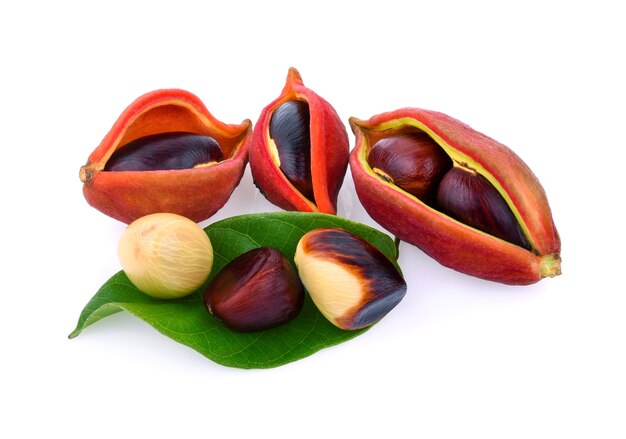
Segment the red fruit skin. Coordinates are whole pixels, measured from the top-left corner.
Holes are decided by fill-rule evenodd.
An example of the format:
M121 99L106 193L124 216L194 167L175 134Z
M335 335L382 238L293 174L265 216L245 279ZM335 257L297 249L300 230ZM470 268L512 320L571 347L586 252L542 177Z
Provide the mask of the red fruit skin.
M290 68L286 83L280 96L263 109L254 128L250 154L250 164L252 175L256 185L269 201L282 209L292 211L317 212L336 214L337 198L347 169L349 154L349 143L345 126L332 106L325 100L304 85L301 76L295 68ZM289 181L272 159L268 148L269 124L273 111L285 102L294 99L308 102L311 121L310 129L311 145L311 169L314 200L307 200Z
M124 110L100 144L90 155L86 164L80 169L80 177L83 184L83 194L90 205L104 213L127 224L142 216L158 212L168 212L183 215L197 222L207 219L224 205L241 179L248 159L248 152L251 139L251 121L245 120L239 125L221 123L210 113L198 97L189 92L178 89L164 89L150 92L139 97ZM225 159L212 166L178 170L105 172L103 166L117 148L135 139L148 135L176 131L208 135L216 139L221 146Z
M543 278L560 274L560 239L554 223L546 195L539 181L529 168L512 150L457 120L441 113L413 108L405 108L377 115L364 122L352 117L350 121L356 137L356 145L350 155L350 166L358 197L369 215L382 226L402 240L418 247L446 267L487 280L513 285L523 285L535 283ZM463 224L428 206L416 198L394 186L385 183L373 173L366 160L369 149L388 127L398 121L427 131L432 137L478 163L502 186L527 227L527 234L534 252L486 234Z

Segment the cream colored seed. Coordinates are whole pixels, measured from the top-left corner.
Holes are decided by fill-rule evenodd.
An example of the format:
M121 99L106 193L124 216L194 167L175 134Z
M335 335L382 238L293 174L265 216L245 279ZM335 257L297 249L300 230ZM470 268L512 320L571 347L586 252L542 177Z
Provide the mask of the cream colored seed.
M118 255L124 271L133 284L144 293L156 298L171 299L183 297L197 290L207 279L211 271L213 260L213 251L209 238L199 225L183 216L167 213L158 213L145 216L131 223L121 235L118 247Z
M310 254L305 256L300 242L297 248L295 260L302 283L310 294L313 301L323 315L334 325L339 326L338 320L347 316L360 301L362 297L363 286L360 280L350 271L338 264Z

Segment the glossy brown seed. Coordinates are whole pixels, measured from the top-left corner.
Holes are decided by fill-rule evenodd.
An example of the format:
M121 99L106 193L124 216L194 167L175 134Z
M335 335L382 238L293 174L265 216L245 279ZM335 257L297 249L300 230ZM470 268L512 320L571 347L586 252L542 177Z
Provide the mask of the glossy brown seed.
M310 200L314 199L312 182L311 167L310 116L308 103L296 100L289 100L276 109L272 115L269 128L270 136L276 145L281 170L297 190Z
M106 171L147 171L189 169L222 161L224 158L218 142L210 136L181 132L169 132L140 137L117 149L106 163L104 169Z
M440 211L465 224L489 234L529 250L531 248L516 218L507 204L495 187L483 176L466 168L455 166L444 176L437 190L437 204Z
M260 247L252 250L238 257L225 266L208 285L204 295L204 302L208 311L220 320L230 329L240 332L249 332L271 328L286 323L296 317L302 308L304 297L303 286L293 266L281 252L271 247Z
M442 148L427 134L423 132L418 132L387 137L378 141L369 152L368 161L373 170L385 180L392 183L415 196L423 201L428 202L433 198L437 186L443 176L452 166L452 161Z

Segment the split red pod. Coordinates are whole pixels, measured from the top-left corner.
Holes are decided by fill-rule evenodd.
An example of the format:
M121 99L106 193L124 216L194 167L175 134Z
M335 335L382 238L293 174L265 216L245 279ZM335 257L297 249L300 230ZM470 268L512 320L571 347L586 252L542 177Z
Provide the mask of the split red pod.
M124 110L100 144L90 155L87 162L80 170L80 178L83 183L83 193L89 204L106 214L123 222L130 223L138 218L152 213L167 212L185 216L197 222L207 219L224 205L240 181L247 163L252 123L246 119L240 124L226 124L216 119L208 110L198 97L187 91L178 89L164 89L150 92L139 97Z
M281 95L263 109L255 126L250 153L250 163L253 179L259 189L269 201L283 209L310 212L336 213L338 193L343 182L348 163L349 151L349 144L345 127L334 109L329 103L303 84L302 78L296 69L291 68Z
M529 167L511 149L461 122L442 113L414 108L405 108L374 116L367 121L351 118L350 123L356 137L356 145L351 153L350 166L358 196L369 215L382 226L402 240L417 246L443 265L461 272L489 280L515 285L528 284L560 274L560 241L544 189ZM394 182L394 165L382 172L371 161L374 155L370 153L381 140L405 136L425 136L451 159L439 162L444 168L433 177L439 179L426 186L433 192L419 197L402 188ZM396 162L403 163L402 156Z

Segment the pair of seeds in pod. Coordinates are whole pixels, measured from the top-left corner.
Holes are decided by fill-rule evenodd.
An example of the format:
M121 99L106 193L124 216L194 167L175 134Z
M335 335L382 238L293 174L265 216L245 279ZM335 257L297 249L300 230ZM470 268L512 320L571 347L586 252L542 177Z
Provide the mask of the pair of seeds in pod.
M368 162L374 172L383 180L393 184L416 197L426 204L469 226L519 246L528 250L532 249L516 218L507 203L494 186L483 176L469 167L454 162L430 136L423 132L410 132L383 138L374 144L368 155Z
M366 241L342 229L322 228L308 232L299 241L294 260L298 271L283 254L274 248L260 247L247 252L231 261L211 281L206 288L203 299L207 310L232 330L246 332L268 329L288 322L299 314L305 299L305 288L322 314L337 327L351 330L363 328L377 322L399 303L406 293L406 283L397 269L379 250ZM168 299L183 297L195 291L203 285L209 277L213 262L213 250L208 236L195 222L174 214L160 213L146 216L132 223L121 236L118 248L121 264L128 277L139 290L154 297Z

